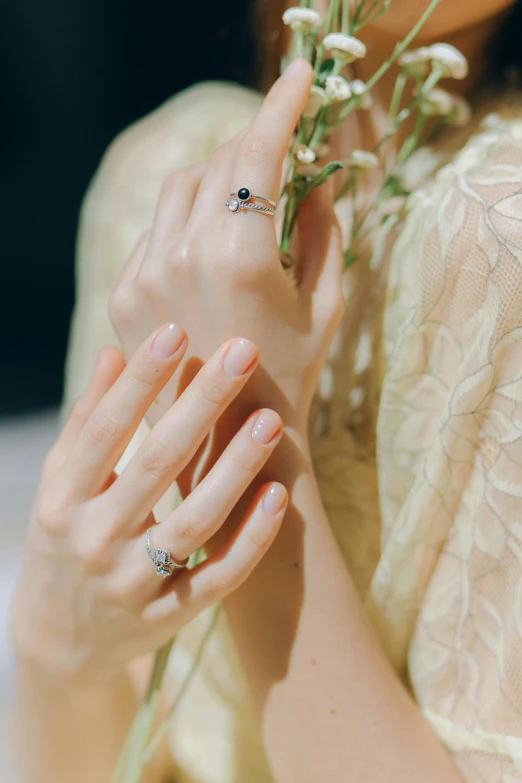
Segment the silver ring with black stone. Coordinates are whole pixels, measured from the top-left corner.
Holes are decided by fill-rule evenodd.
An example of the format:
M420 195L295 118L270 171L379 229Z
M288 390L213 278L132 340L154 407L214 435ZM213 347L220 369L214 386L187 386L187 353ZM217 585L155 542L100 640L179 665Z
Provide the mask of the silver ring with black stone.
M230 198L225 204L231 212L236 213L245 210L249 210L258 212L271 216L275 216L276 203L268 198L254 195L246 188L241 188L235 193L230 193Z

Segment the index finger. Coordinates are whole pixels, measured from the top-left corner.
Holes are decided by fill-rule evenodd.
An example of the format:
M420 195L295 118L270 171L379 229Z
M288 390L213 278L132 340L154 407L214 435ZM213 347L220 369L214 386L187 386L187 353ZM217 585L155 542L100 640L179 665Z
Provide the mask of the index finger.
M257 115L245 133L239 147L231 185L231 192L238 192L240 188L247 188L252 194L277 201L279 193L282 168L291 137L308 98L313 74L310 64L302 58L293 61L275 83L266 97Z

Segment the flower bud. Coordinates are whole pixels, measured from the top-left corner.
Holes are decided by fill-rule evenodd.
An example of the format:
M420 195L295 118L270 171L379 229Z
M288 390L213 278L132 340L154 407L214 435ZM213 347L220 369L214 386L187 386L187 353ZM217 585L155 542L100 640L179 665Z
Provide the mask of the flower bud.
M357 59L365 57L367 52L366 46L358 39L352 36L346 35L342 33L329 33L323 40L324 47L331 52L333 58L342 64L350 63Z
M285 11L282 18L284 24L289 26L294 32L298 32L306 35L317 30L321 27L322 21L320 13L313 9L298 7L291 7Z

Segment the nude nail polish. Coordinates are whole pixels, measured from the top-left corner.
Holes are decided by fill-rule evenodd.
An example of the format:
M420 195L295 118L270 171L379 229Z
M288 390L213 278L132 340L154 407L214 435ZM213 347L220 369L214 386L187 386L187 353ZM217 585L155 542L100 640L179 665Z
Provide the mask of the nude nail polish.
M238 377L245 374L249 369L257 357L258 353L256 346L250 341L245 339L238 339L231 342L223 361L223 364L226 374L232 377Z
M177 352L185 338L185 334L183 330L179 328L176 324L170 323L165 325L158 330L153 339L152 346L152 354L159 359L169 359Z
M282 429L282 425L280 417L273 411L269 409L264 409L258 415L254 423L252 431L252 437L260 443L265 445L269 444Z
M273 483L263 497L262 505L265 512L274 516L278 514L285 504L287 495L286 491L282 485L275 483Z

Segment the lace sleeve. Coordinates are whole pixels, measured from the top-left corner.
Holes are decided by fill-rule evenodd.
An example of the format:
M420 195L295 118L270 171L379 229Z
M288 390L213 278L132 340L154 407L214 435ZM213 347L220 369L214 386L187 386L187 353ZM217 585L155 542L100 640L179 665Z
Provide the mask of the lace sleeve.
M387 357L378 426L378 456L382 519L382 555L372 583L369 605L390 657L409 683L427 719L454 756L467 783L512 783L522 780L522 123L489 118L487 129L467 145L452 164L441 171L432 186L421 195L397 243L391 263L384 334Z

